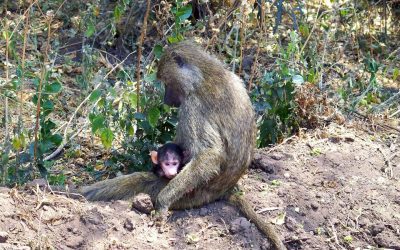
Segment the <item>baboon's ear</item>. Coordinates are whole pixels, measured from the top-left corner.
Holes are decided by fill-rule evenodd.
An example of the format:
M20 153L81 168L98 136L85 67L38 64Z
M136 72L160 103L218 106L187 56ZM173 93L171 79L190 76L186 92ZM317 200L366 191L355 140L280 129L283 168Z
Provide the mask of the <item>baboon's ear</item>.
M181 56L175 52L172 52L172 56L174 60L180 68L181 67L185 67L183 66L187 65L187 63L185 59Z
M150 154L152 162L156 165L158 164L158 155L157 151L151 151Z

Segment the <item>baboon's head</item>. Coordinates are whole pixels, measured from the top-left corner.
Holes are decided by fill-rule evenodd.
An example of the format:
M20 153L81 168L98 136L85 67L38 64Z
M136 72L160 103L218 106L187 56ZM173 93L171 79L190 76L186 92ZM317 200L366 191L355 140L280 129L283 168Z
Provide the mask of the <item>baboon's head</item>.
M168 46L159 62L158 67L157 78L165 84L165 93L164 100L165 104L172 106L179 107L186 98L187 96L203 87L204 87L205 79L211 76L218 77L213 71L218 71L223 72L223 67L219 62L192 43L188 42L182 42Z

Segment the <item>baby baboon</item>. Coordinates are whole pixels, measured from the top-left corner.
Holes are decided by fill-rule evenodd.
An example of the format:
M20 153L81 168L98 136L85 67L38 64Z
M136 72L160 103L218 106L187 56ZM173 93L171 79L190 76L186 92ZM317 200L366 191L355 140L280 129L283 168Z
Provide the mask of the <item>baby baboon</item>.
M176 177L170 180L159 177L153 173L135 173L100 182L88 187L84 187L81 191L84 196L91 200L104 200L129 198L138 193L146 193L150 195L155 204L157 210L163 215L169 208L176 209L185 209L203 205L219 198L227 197L234 204L271 239L273 246L278 249L286 249L271 225L261 219L241 196L232 194L232 189L243 174L248 168L252 159L256 136L255 115L248 95L239 77L224 68L223 64L215 58L190 42L180 42L167 48L159 63L157 76L165 85L164 103L179 107L179 118L174 142L190 155L190 160ZM192 190L189 195L187 190Z
M157 149L157 151L151 151L150 154L153 165L152 170L153 173L160 177L164 177L170 179L174 178L183 167L184 165L184 153L182 149L177 144L171 143L167 143Z

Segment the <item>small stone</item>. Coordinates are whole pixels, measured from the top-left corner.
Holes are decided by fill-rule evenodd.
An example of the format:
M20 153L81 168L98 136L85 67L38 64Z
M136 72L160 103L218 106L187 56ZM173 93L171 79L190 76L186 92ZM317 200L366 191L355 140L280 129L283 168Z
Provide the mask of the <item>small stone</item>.
M351 193L353 191L351 187L345 187L344 190L345 193Z
M245 231L249 231L251 226L251 224L247 219L243 217L240 217L231 222L230 227L230 231L234 234Z
M297 225L297 221L292 217L288 216L286 216L285 222L285 226L291 231L296 231L298 227Z
M329 138L329 141L333 143L339 143L341 139L339 136L333 136Z
M395 197L394 202L395 203L398 205L400 205L400 196L396 196L398 197Z
M336 225L340 223L340 220L337 218L331 218L331 221L333 225Z
M269 156L271 157L271 158L275 160L281 160L283 157L283 155L279 153L275 153Z
M379 234L384 231L385 227L385 225L381 223L377 224L375 224L370 227L370 231L372 236L375 236Z
M370 224L370 220L369 219L365 217L361 217L358 221L358 225L362 228L363 228L369 225Z
M124 222L124 223L123 227L127 230L131 232L132 230L133 232L134 226L132 222L128 217Z
M286 178L290 178L290 173L286 172L284 174L285 179Z
M138 210L138 211L146 214L150 214L153 209L154 211L154 207L150 197L148 194L140 193L134 197L132 207Z
M346 134L342 137L344 137L345 142L354 142L355 140L355 136L352 134Z
M0 232L0 243L4 243L8 240L9 236L7 232L1 231Z
M395 235L392 231L386 230L379 234L375 237L373 239L378 246L384 249L400 249L400 241L397 235Z
M317 210L319 208L319 204L315 202L313 202L310 204L312 209L315 210Z
M66 246L74 249L78 249L82 247L85 241L85 239L81 236L79 235L75 236L76 235L69 237L67 241Z
M277 195L280 197L285 197L287 194L288 193L282 190L278 190Z
M83 223L86 224L100 225L102 223L103 219L102 215L99 213L97 208L96 207L92 209L87 212L89 213L81 215L81 218L80 218Z
M77 234L79 231L77 228L73 227L68 227L67 230L68 232L72 232L73 234Z
M201 208L199 214L200 216L204 216L208 215L208 209L206 208Z

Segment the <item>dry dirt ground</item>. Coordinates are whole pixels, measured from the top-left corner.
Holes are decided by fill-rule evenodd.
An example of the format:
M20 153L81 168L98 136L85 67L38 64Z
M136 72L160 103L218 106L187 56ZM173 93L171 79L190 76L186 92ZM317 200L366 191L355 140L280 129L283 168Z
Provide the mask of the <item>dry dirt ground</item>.
M248 173L241 181L246 196L264 219L273 221L288 249L370 249L379 248L400 249L400 139L398 135L385 134L380 136L358 130L331 125L322 132L312 132L285 142L271 149L264 149L257 152L254 162ZM252 224L240 215L237 209L222 201L218 201L198 209L173 212L165 229L161 232L154 224L150 216L131 209L131 201L90 202L69 198L34 189L29 191L2 188L0 192L0 249L265 249L269 249L269 243Z

